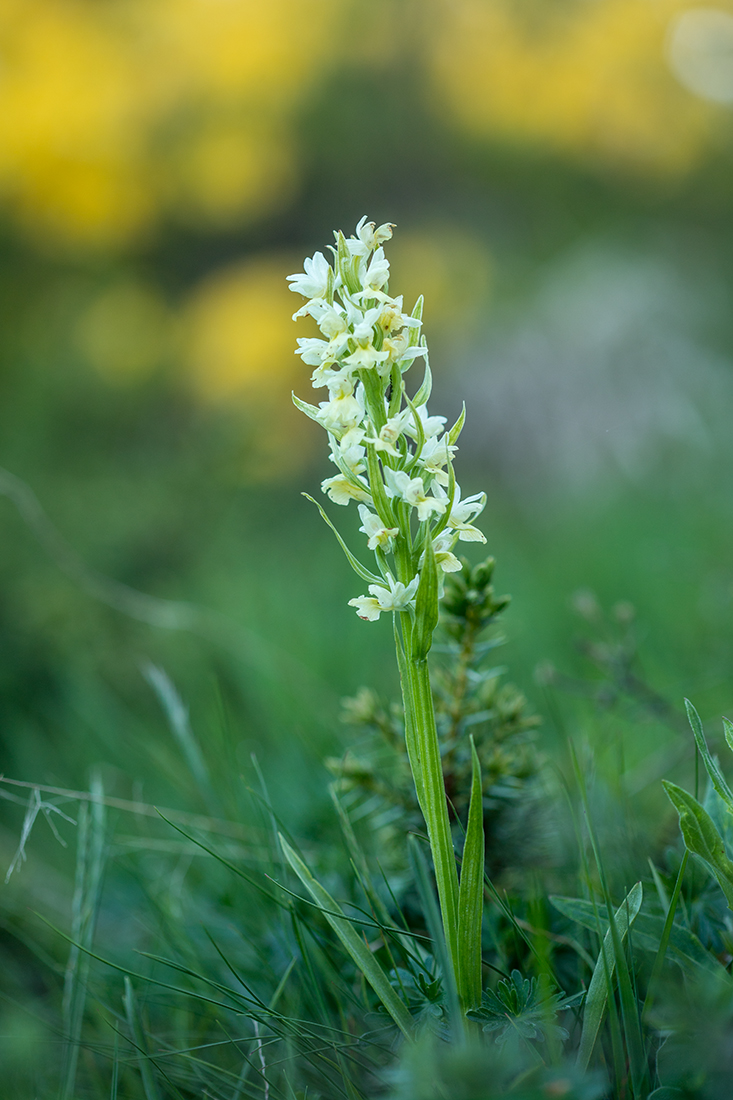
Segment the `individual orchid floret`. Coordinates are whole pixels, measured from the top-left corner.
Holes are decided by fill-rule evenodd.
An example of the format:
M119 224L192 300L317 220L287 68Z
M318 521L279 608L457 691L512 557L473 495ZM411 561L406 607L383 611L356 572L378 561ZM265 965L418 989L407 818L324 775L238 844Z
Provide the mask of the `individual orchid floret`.
M406 329L396 335L385 338L382 345L382 350L388 352L390 362L405 362L409 364L416 358L427 354L427 347L410 344L410 331Z
M403 299L400 295L397 299L387 299L379 313L378 323L386 334L393 334L406 327L418 329L422 322L403 312Z
M320 402L319 407L318 420L327 431L339 437L351 429L360 425L364 419L365 409L363 387L358 386L355 395L345 392L327 402Z
M355 236L364 250L364 256L369 253L392 237L393 223L385 223L376 228L374 222L367 222L366 214L360 220L356 227Z
M453 552L453 548L456 540L456 535L446 530L438 535L433 541L433 548L435 556L436 564L444 573L459 572L462 568L461 562Z
M398 457L399 453L395 445L404 432L406 423L410 415L409 408L396 416L389 418L380 430L378 437L366 440L375 447L375 449L389 454L394 457Z
M427 439L420 453L419 460L420 467L424 469L427 474L431 475L438 484L447 487L450 481L449 473L445 468L457 449L456 445L450 444L447 433L439 439L436 435Z
M372 500L368 485L361 477L356 476L352 478L348 477L344 474L339 474L324 480L321 485L321 489L334 503L344 506L348 505L351 500L361 501L371 503Z
M369 584L368 589L372 596L360 596L349 601L349 606L355 606L359 617L366 621L376 621L382 612L405 611L411 604L416 594L419 582L418 575L406 586L401 582L393 580L392 574L387 573L387 587L380 584Z
M461 500L460 495L460 488L456 483L454 498L448 521L448 526L458 533L458 537L461 541L486 543L486 539L482 532L469 521L474 518L484 510L486 503L486 494L482 492ZM447 496L438 484L437 488L439 496L447 501Z
M439 435L444 428L447 418L442 416L429 416L427 408L427 405L422 405L415 409L416 415L419 417L425 439L428 440L435 436ZM407 433L413 438L417 438L417 429L414 423L406 428Z
M346 469L354 474L364 473L366 469L365 460L366 448L360 444L366 435L363 428L354 427L348 430L338 442L332 437L332 451L331 458L342 470Z
M362 277L362 281L365 292L374 291L381 291L389 279L390 267L389 263L384 254L384 250L380 247L376 249L373 255L368 268Z
M385 527L379 516L373 513L364 505L360 503L358 510L363 525L358 529L368 536L368 547L371 551L379 548L387 552L392 549L393 541L399 534L399 528L394 527L390 528Z
M328 341L313 337L314 338L297 338L298 347L294 353L300 355L306 364L317 368L321 366L335 363L346 344L346 337L340 340Z
M387 490L388 494L399 498L412 507L416 508L418 518L421 522L429 519L432 513L441 514L445 512L448 497L443 493L444 499L437 499L433 496L427 495L422 477L410 478L409 474L404 471L395 471L386 467L384 471Z
M325 298L328 291L329 283L334 276L333 269L323 254L319 251L311 258L306 258L304 262L304 272L287 276L287 280L290 284L289 289L311 299L318 299Z

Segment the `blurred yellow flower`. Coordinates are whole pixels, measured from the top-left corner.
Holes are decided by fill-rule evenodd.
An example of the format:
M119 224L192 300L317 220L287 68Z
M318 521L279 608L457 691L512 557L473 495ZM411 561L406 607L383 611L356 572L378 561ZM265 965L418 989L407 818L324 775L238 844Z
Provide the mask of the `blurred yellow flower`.
M194 391L208 403L238 411L247 426L247 463L242 472L249 478L270 478L288 474L306 460L315 434L309 423L294 410L290 397L291 389L304 387L303 363L293 353L291 330L293 299L287 288L286 276L297 264L295 257L265 254L209 275L192 294L181 318L181 349ZM307 332L314 326L310 319L299 322Z
M422 293L425 299L425 322L429 332L449 328L453 337L456 329L465 329L487 303L491 284L491 260L481 240L460 227L445 223L401 230L390 245L391 284L403 290L406 308L410 311L418 295Z
M202 396L213 401L227 400L239 396L247 399L270 392L274 387L288 390L302 375L302 366L293 353L290 325L294 304L284 279L293 264L292 258L273 256L268 254L216 272L206 278L194 292L185 310L183 321L185 335L183 351L196 389Z
M338 28L338 0L267 0L113 0L5 0L0 7L0 194L38 239L116 247L147 232L163 212L182 209L221 223L258 215L281 197L295 173L290 114L311 81L318 79Z
M676 82L665 59L665 42L672 17L690 4L680 0L572 0L563 3L519 5L508 0L437 0L441 26L430 42L437 94L444 107L473 133L542 145L644 171L680 174L696 163L707 143L715 108L692 96Z

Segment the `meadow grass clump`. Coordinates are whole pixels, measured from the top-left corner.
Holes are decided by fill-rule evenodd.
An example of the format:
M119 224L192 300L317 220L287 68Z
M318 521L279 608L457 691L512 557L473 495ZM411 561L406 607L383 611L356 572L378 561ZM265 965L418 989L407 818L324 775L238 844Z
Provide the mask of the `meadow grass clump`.
M291 829L287 800L270 797L269 776L254 757L241 778L226 747L226 723L199 739L175 685L160 667L143 668L170 725L172 758L162 757L188 807L173 809L110 794L100 770L84 792L2 780L3 799L24 808L21 840L8 874L49 878L50 867L25 858L35 822L44 816L55 831L77 829L67 915L59 901L52 921L26 928L16 911L5 920L0 938L35 954L45 986L36 1019L39 1054L23 1061L6 1041L8 1094L70 1100L245 1100L377 1100L549 1100L728 1100L733 1075L733 920L733 794L692 705L687 713L710 784L706 792L667 781L665 789L679 815L684 847L666 824L634 817L633 797L615 789L591 740L566 731L560 749L538 743L539 720L493 659L508 598L496 594L493 559L472 563L456 553L459 543L486 543L475 521L487 502L481 493L462 498L453 466L465 412L452 427L427 409L432 386L420 299L409 313L391 292L384 248L394 228L361 221L350 238L338 232L331 259L317 252L290 281L323 335L300 340L299 351L328 400L295 404L326 430L335 473L321 485L333 505L356 507L369 563L317 504L367 591L348 602L368 625L391 616L401 691L399 703L365 687L345 707L361 741L329 762L333 813L316 828ZM585 692L597 712L625 692L666 721L668 708L637 675L629 639L593 651L607 679ZM15 1004L22 982L10 966L6 1005ZM422 361L420 383L407 389L409 370ZM644 849L627 839L647 829ZM563 701L549 709L559 729ZM725 721L725 740L733 749L733 725ZM563 679L544 668L546 687Z

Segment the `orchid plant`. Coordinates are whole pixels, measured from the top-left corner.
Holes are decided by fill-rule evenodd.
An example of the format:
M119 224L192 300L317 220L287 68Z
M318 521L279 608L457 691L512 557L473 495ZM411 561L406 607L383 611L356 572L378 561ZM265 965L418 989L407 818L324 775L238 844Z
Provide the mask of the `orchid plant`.
M452 467L466 408L448 430L445 417L428 413L431 383L427 344L422 332L422 296L408 315L402 297L389 294L389 264L382 247L393 236L390 222L377 227L362 217L351 237L336 232L331 260L320 252L305 260L303 272L289 276L290 289L307 299L293 319L308 315L316 321L323 338L299 338L297 353L312 370L312 385L329 393L317 406L294 396L296 406L326 430L336 474L324 480L321 489L338 506L356 502L367 549L375 555L371 570L353 554L321 506L317 505L368 591L348 601L363 621L376 621L383 613L392 612L405 715L407 750L419 804L427 825L449 966L464 1014L481 1001L481 932L484 848L480 766L474 749L470 804L460 880L453 846L427 660L438 615L445 574L462 569L454 550L458 541L483 543L487 540L473 522L487 503L483 492L463 499ZM381 997L386 977L364 968L342 920L333 921L335 901L328 899L333 927ZM326 908L323 890L285 843L286 856L316 900ZM424 361L423 380L411 399L404 378L417 358ZM409 1031L402 1010L387 999L384 1003L403 1030Z

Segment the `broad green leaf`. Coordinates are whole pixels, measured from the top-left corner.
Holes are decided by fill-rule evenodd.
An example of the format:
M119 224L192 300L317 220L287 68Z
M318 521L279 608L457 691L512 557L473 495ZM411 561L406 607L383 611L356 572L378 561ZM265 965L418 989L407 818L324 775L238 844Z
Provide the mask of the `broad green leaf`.
M701 720L697 711L690 701L685 698L685 705L688 717L695 739L697 746L713 785L716 791L726 804L729 810L733 813L733 793L723 775L717 762L713 759L707 744Z
M283 836L279 834L280 843L285 857L293 870L323 913L325 918L358 968L372 987L386 1009L405 1036L411 1039L413 1030L412 1019L404 1003L399 999L386 974L363 939L356 932L348 917L338 904L313 876L306 865L287 842Z
M472 782L466 834L461 869L458 902L458 934L457 983L464 1011L478 1007L481 1001L482 986L481 933L483 909L483 887L485 851L481 769L473 738L471 735L472 773Z
M371 572L363 566L347 547L343 539L319 502L307 493L302 493L304 497L316 505L323 519L335 535L349 563L354 570L361 578L369 583L384 584L383 578Z
M669 781L663 781L664 789L679 815L680 826L685 844L689 851L704 861L716 878L727 900L729 909L733 909L733 863L726 855L724 843L710 816L701 804L690 794Z
M609 982L612 982L616 966L616 960L613 944L612 930L609 926L606 932L588 989L585 1004L582 1033L577 1058L577 1066L582 1072L587 1069L606 1009L609 991ZM637 883L631 890L614 915L614 923L619 940L622 944L628 933L630 926L638 915L643 897L642 883Z

